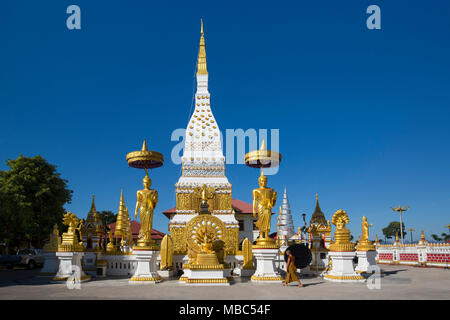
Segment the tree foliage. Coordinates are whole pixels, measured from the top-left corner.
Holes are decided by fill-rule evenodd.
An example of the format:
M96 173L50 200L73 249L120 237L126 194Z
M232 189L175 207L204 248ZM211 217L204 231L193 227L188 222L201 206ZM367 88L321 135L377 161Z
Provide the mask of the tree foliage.
M0 171L0 240L6 243L7 247L31 246L41 248L51 232L55 223L61 227L63 217L65 210L63 206L71 201L72 191L67 189L67 181L61 178L54 165L49 164L42 156L26 157L20 155L17 159L5 161L10 170Z
M116 222L117 216L113 211L107 210L105 211L99 211L98 214L99 214L101 218L103 223L106 223L106 225Z
M400 222L396 221L392 221L394 222L390 222L388 226L382 229L382 231L384 235L387 239L395 238L395 237L398 232L399 238L401 234L400 229ZM405 237L406 234L405 227L404 223L402 221L403 236Z
M436 235L438 234L433 234L431 235L434 240L437 241L449 241L450 239L450 234L444 233L442 233L441 236Z

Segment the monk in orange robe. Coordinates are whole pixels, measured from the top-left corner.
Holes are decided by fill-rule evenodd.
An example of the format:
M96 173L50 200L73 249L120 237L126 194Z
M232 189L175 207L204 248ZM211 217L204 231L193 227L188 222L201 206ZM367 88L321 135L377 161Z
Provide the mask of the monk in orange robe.
M287 268L286 266L287 273L286 278L283 284L283 286L287 286L290 282L293 282L298 281L298 287L302 287L302 283L301 282L295 273L296 269L297 269L295 265L295 258L288 249L286 252L287 256L288 254Z

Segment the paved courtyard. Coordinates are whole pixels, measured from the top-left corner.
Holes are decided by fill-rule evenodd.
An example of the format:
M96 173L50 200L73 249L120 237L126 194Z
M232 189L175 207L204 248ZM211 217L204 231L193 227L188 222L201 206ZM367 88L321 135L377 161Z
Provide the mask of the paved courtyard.
M369 290L366 284L343 284L329 282L318 277L301 279L305 287L297 288L293 283L288 287L283 287L279 284L268 285L251 283L247 280L237 281L229 287L188 287L179 283L175 280L166 281L155 285L128 285L128 279L120 278L95 279L81 284L81 290L69 290L65 283L52 283L46 278L36 277L38 270L0 270L0 299L191 299L228 299L232 300L251 299L273 300L278 299L402 299L450 299L450 270L434 268L419 268L406 266L382 265L383 275L381 279L381 289Z

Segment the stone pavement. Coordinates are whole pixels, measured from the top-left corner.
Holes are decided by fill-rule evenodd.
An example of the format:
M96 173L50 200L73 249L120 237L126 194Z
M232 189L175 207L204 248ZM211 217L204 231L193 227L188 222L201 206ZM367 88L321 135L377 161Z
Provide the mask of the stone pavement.
M232 300L251 299L273 300L278 299L371 299L442 299L446 300L450 299L450 270L435 268L422 268L394 265L380 265L384 273L381 279L381 289L369 290L366 284L345 284L329 282L318 277L301 279L305 287L297 288L293 282L290 287L284 287L280 284L254 284L246 280L239 280L228 287L188 287L179 283L175 280L165 281L159 284L135 285L128 285L128 279L118 278L97 279L87 282L81 283L81 289L68 289L65 283L51 283L48 278L36 277L38 270L0 270L0 299L187 299L191 300L200 299L210 300L215 299L228 299Z

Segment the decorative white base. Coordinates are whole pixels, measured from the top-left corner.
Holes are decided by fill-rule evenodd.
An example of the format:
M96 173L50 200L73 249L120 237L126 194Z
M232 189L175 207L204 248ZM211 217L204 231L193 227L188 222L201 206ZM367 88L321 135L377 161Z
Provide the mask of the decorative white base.
M376 265L375 256L376 258L376 251L357 251L356 254L358 258L358 264L355 269L356 272L360 273L367 272L369 266L373 266Z
M86 275L83 271L81 265L81 260L84 254L83 252L56 252L56 256L58 257L59 261L59 266L57 274L53 278L53 280L62 281L66 280L70 277L77 279L82 282L90 279L90 276Z
M281 283L283 280L275 265L275 261L279 253L278 248L253 248L253 254L256 260L257 265L256 270L252 276L251 279L252 282L261 283Z
M156 266L156 260L160 252L156 250L133 250L133 254L135 255L137 264L136 268L133 275L128 282L131 284L139 284L158 283L162 281L162 277L158 274Z
M184 275L180 278L180 282L182 282L189 286L229 286L230 284L226 275L226 270L222 269L184 269Z
M59 266L59 260L57 256L56 257L56 252L44 252L44 263L42 268L40 271L39 276L53 276L58 272Z
M328 271L324 276L324 279L335 282L365 282L365 278L360 275L356 273L353 267L353 259L355 256L355 252L336 252L330 251L329 254L332 260L332 270Z

